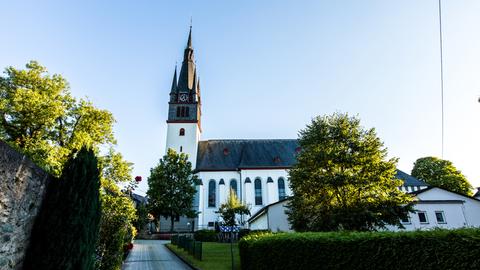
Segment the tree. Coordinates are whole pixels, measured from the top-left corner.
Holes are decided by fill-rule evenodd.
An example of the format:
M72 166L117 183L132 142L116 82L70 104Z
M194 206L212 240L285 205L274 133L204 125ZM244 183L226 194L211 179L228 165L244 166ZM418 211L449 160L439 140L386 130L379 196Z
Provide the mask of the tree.
M463 174L455 167L451 161L441 159L434 157L424 157L416 160L413 167L411 175L433 186L436 186L448 190L470 196L473 194L471 185Z
M77 100L70 95L68 82L61 76L57 74L50 76L45 67L34 61L30 61L26 66L26 70L18 70L10 66L5 70L6 76L0 78L0 138L25 153L38 164L44 167L52 174L59 176L63 166L71 153L85 146L89 147L98 153L97 146L104 144L114 144L113 129L114 118L110 112L95 108L92 103L84 100Z
M149 188L147 192L149 199L149 205L150 211L157 218L162 216L171 220L170 232L174 230L174 219L178 216L184 216L192 217L196 214L192 208L194 196L196 191L195 186L198 180L197 176L193 174L191 163L188 160L188 156L184 153L178 153L172 149L168 149L167 154L160 160L158 165L151 169L148 179Z
M287 214L293 228L298 231L318 231L355 230L359 231L374 230L390 225L396 225L401 227L400 218L406 217L408 213L412 208L410 196L401 192L398 188L402 183L400 179L395 179L397 158L387 159L387 150L376 134L375 129L364 130L360 125L360 119L337 113L330 116L317 117L304 129L299 132L299 142L301 150L297 156L297 162L289 172L290 178L290 185L294 195L289 202Z
M237 226L237 222L236 215L250 215L249 207L244 204L238 199L234 190L230 189L228 198L226 202L220 205L219 209L219 213L222 218L225 225L231 227L230 231L231 255L232 269L234 269L233 243L233 239L232 235L234 226Z
M70 158L65 166L60 179L52 179L47 189L46 198L43 203L33 228L31 241L26 255L24 269L84 269L94 269L95 263L95 250L99 231L100 213L100 202L99 193L100 183L97 159L93 151L84 147L77 154Z
M36 163L55 176L60 176L63 167L69 157L84 146L92 150L98 157L101 184L102 218L97 258L97 264L101 264L102 260L109 260L108 265L104 264L101 269L119 269L122 261L108 259L109 255L103 258L103 254L111 254L116 258L123 258L123 245L132 240L128 232L132 231L132 223L135 218L135 209L132 201L121 193L117 185L132 179L131 174L132 164L124 160L121 154L116 152L113 147L116 143L113 132L114 117L109 111L96 108L91 102L82 99L78 100L71 95L68 82L59 74L50 75L45 68L35 61L31 61L26 66L25 71L11 67L6 68L4 77L0 76L0 139L29 156ZM109 150L104 156L100 155L100 148ZM108 224L113 217L120 222ZM121 243L117 245L116 239L121 239Z

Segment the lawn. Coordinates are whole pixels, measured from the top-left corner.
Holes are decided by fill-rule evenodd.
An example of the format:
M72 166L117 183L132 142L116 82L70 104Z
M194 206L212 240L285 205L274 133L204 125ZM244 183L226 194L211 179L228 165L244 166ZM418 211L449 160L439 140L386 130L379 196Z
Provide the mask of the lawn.
M195 259L185 251L178 247L171 244L166 245L174 252L196 267L203 270L222 270L231 269L231 263L230 244L226 243L203 242L203 256L201 261ZM239 254L238 245L236 242L233 246L235 269L240 269L240 261Z

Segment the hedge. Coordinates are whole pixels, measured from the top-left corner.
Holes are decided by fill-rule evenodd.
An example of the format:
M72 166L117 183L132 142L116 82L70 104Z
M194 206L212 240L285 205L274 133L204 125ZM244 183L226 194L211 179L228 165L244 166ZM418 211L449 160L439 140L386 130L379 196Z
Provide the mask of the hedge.
M217 232L213 230L198 230L194 232L194 238L196 241L207 242L216 242L217 240Z
M244 237L239 243L242 270L257 269L379 269L480 269L480 229L460 229L458 230L441 230L402 232L354 232L308 233L290 233L255 235Z

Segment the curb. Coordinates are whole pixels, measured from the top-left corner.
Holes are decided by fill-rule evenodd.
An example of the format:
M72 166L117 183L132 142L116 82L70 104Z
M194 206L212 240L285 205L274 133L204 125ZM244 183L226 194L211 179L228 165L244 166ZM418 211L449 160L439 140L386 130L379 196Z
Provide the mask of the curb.
M176 253L172 250L171 251L170 247L165 244L165 247L173 254L187 265L192 269L195 270L201 270L201 269L194 266L186 260L181 256Z

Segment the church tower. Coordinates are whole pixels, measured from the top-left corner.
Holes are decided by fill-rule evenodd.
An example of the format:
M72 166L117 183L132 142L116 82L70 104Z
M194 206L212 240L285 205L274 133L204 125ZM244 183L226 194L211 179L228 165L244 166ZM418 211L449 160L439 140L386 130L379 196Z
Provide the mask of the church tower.
M177 68L175 68L170 94L169 109L168 113L166 150L171 148L178 152L186 153L189 157L189 160L192 164L194 170L196 163L198 142L201 135L201 105L199 79L197 73L194 58L194 51L192 45L192 29L190 28L187 45L184 51L184 56L179 76L177 81Z

